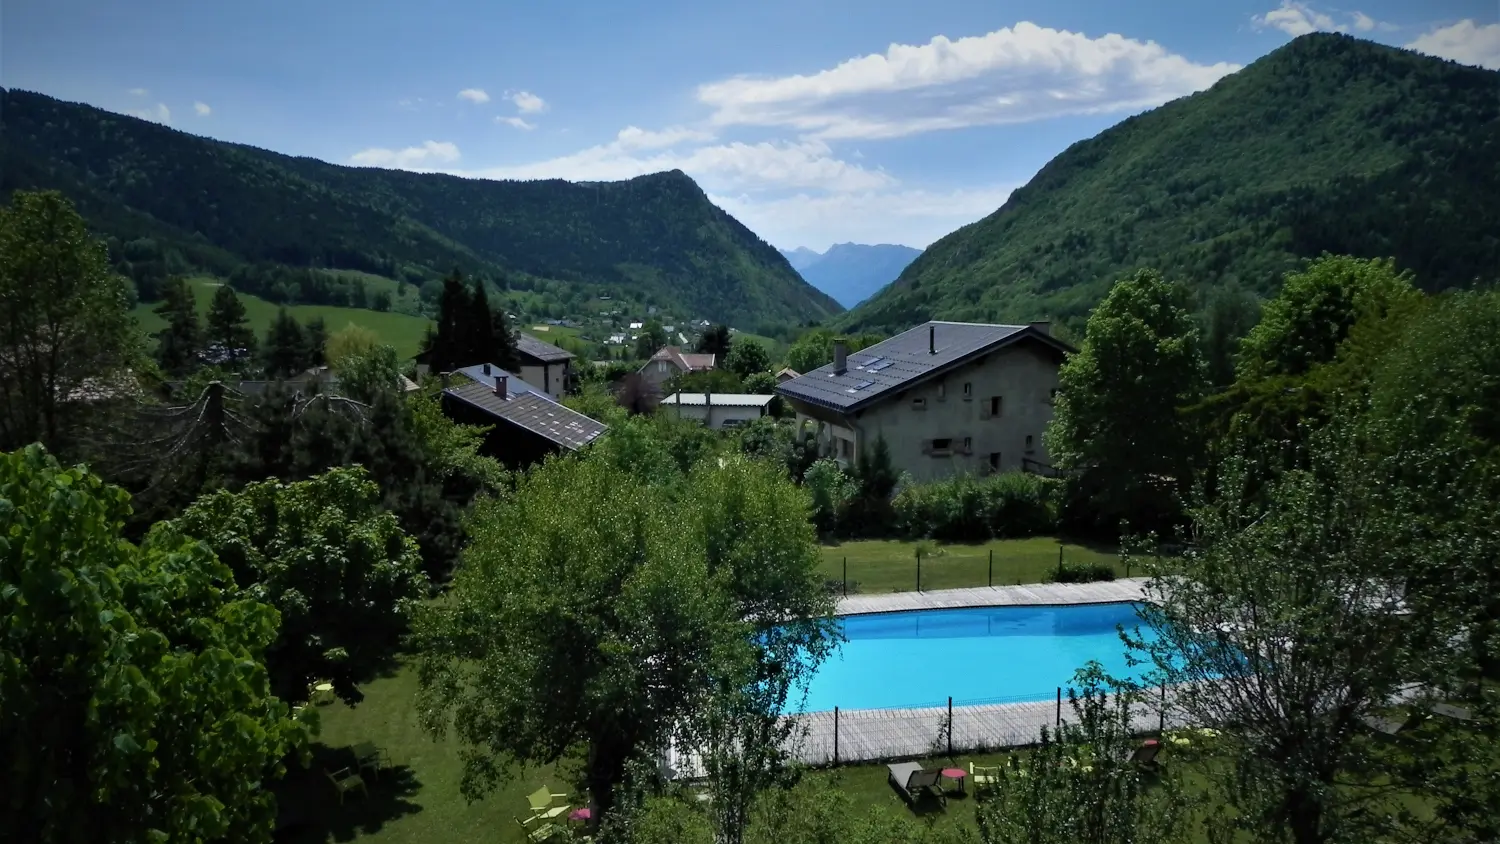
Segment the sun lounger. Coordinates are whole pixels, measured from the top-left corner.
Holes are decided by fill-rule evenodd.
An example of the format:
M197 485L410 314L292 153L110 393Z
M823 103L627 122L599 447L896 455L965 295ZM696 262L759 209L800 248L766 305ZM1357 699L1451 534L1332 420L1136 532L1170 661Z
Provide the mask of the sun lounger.
M1365 715L1360 720L1365 726L1373 731L1386 736L1394 736L1400 733L1409 723L1409 719L1403 719L1371 715Z
M924 793L937 797L942 803L946 805L946 796L938 786L941 770L924 770L920 764L913 762L888 764L888 780L908 804L914 804L917 798Z
M1440 703L1432 705L1431 710L1434 714L1461 721L1472 721L1476 720L1475 716L1467 709L1449 704L1445 703Z
M1130 761L1147 769L1154 769L1159 765L1156 759L1161 747L1160 742L1156 740L1147 740L1135 750Z

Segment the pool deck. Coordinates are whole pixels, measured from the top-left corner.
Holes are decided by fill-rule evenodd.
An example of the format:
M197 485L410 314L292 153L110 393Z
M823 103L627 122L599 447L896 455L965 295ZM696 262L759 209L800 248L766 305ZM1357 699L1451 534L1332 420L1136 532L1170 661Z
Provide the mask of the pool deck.
M835 615L842 616L920 610L1007 606L1064 606L1139 601L1144 598L1143 590L1149 578L1123 578L1118 580L1075 584L1040 584L966 588L920 592L897 592L885 594L853 595L839 599Z

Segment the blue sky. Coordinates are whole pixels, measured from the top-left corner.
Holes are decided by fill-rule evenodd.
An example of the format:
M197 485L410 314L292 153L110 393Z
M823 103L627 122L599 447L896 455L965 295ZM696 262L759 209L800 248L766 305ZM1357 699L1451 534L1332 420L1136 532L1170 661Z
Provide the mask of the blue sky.
M752 3L610 0L554 0L544 3L351 0L133 0L7 0L0 28L2 84L154 119L185 131L339 163L447 172L482 178L616 179L678 167L696 178L714 200L776 246L823 249L835 242L895 242L920 247L994 210L1056 153L1129 115L1203 88L1306 31L1336 30L1473 64L1500 69L1500 7L1492 0L1362 0L1358 6L1311 5L1283 0L1155 0L1146 4L1101 0L924 0L912 4L863 0L758 0Z

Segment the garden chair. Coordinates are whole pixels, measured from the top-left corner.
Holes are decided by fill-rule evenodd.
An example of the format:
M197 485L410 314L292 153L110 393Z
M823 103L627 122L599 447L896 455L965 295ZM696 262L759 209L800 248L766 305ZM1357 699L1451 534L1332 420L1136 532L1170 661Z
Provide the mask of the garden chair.
M942 804L946 807L946 796L939 786L940 770L924 770L918 762L888 764L888 780L908 804L914 804L916 800L923 792L937 797Z
M976 793L997 787L1002 776L1003 766L977 766L971 761L969 767L970 778L974 786Z
M345 793L357 790L368 799L368 793L365 783L361 777L349 768L343 768L331 773L325 768L324 773L334 786L339 798L340 805L342 805Z
M354 746L353 751L356 758L358 767L361 772L368 770L378 779L380 770L388 765L388 761L383 750L371 743L365 742Z
M561 832L560 828L553 824L548 823L533 829L528 828L527 825L518 819L515 819L518 826L520 826L527 840L531 842L541 842L549 840Z
M539 820L551 820L561 815L569 810L570 806L566 803L553 806L553 800L565 798L566 794L552 793L547 786L543 785L540 789L528 795L528 801L532 814L525 822L526 825Z

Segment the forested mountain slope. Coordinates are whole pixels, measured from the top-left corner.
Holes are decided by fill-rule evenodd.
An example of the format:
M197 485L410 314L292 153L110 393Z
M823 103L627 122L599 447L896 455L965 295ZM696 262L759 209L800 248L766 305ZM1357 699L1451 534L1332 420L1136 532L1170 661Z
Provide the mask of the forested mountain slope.
M779 252L709 201L695 182L677 170L614 183L492 181L335 165L190 135L157 124L27 92L0 90L1 139L0 195L18 188L56 188L70 196L96 230L123 240L146 237L169 243L196 267L226 276L239 264L264 262L354 269L410 280L434 277L456 267L500 281L547 279L588 287L590 293L626 286L705 318L746 326L824 318L842 308L799 278Z
M836 321L841 328L895 330L928 319L1022 321L1049 317L1081 330L1082 320L1115 279L1144 265L1200 287L1235 283L1264 296L1299 259L1327 252L1394 258L1430 289L1494 282L1500 267L1500 74L1340 35L1314 34L1301 37L1203 91L1125 121L1059 154L995 213L932 244L891 286Z

